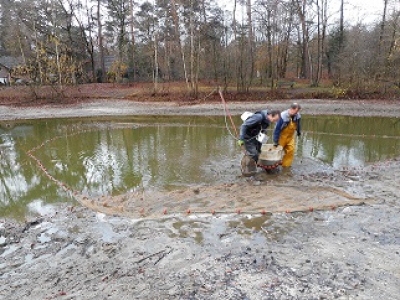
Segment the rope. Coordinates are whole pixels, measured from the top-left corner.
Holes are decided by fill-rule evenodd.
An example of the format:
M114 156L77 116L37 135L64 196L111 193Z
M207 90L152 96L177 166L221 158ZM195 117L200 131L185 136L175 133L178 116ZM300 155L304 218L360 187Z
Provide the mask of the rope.
M226 102L224 98L220 87L219 89L219 94L221 99L224 106L225 116L228 115L229 118L231 122L231 124L236 134L236 139L235 137L236 141L239 136L238 132L235 125L232 117ZM227 127L228 131L230 130Z
M224 111L224 115L225 127L227 130L230 136L236 141L240 140L238 139L239 135L237 131L236 127L234 123L230 112L227 106L227 104L220 89L219 88L219 92L223 105ZM233 134L229 127L227 119L228 115L229 116L233 128L234 128L236 135ZM257 138L257 136L255 136L248 139L245 139L246 142ZM246 151L244 148L243 152L246 156Z

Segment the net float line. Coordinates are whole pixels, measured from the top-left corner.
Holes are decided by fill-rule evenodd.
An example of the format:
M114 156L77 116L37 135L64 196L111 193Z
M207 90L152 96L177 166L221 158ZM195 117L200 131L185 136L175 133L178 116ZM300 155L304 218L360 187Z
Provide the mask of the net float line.
M93 204L91 201L83 200L84 201L79 201L82 205L94 211L108 215L118 216L132 218L177 217L175 216L185 217L191 216L204 217L216 217L229 215L244 216L261 217L265 216L266 217L279 214L284 215L305 214L317 212L336 211L340 208L355 206L359 206L365 204L365 200L353 203L348 203L341 205L329 205L318 207L311 206L293 210L283 209L283 208L278 211L271 211L263 209L251 210L243 210L239 209L229 210L223 210L211 209L207 210L201 209L191 209L191 208L180 210L169 209L165 208L156 210L147 211L143 208L130 209L126 209L122 207L104 207L100 205Z
M301 133L304 134L308 134L325 135L334 136L358 138L374 138L393 139L400 139L400 135L398 136L397 134L396 136L392 135L386 135L366 134L357 134L339 133L335 133L319 131L303 131L302 129ZM273 129L267 129L267 131L269 131L273 132L275 130Z
M384 135L378 135L372 134L374 135L360 134L354 134L338 133L334 133L315 131L302 131L302 133L306 133L313 134L321 135L340 136L349 137L368 138L374 138L393 139L400 139L400 136Z

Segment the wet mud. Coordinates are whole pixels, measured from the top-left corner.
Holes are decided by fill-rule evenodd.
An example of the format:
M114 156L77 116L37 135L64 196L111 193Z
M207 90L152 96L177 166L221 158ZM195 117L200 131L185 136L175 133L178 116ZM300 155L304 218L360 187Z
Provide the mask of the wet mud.
M302 168L297 160L292 171L278 174L268 174L263 171L250 178L237 177L232 183L216 182L215 186L196 186L189 189L165 193L145 191L123 195L109 199L84 198L78 199L89 206L60 204L48 209L46 213L22 223L6 219L0 220L0 299L347 299L400 299L400 220L399 216L400 160L394 159L355 168L333 169L306 163Z

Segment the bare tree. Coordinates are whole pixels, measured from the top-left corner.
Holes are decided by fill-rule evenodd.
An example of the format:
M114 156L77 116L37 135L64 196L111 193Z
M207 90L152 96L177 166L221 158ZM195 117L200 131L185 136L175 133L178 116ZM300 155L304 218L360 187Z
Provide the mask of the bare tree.
M340 35L339 36L339 49L342 49L344 41L344 0L341 0L340 6L340 10L339 31Z
M185 80L188 90L190 90L189 80L187 72L187 68L186 66L184 49L182 45L180 32L179 19L176 9L176 7L175 0L169 0L171 1L171 5L172 11L175 27L175 33L178 46L181 56L184 73Z
M385 29L386 18L387 12L388 0L383 0L384 2L384 7L382 15L382 19L380 27L379 41L378 48L378 56L380 56L381 52L382 45L384 37Z
M237 43L238 43L237 34L237 27L236 16L237 4L237 0L234 0L234 4L232 14L232 19L233 35L235 46L234 51L235 59L235 73L236 87L238 91L239 89L239 72L238 59L239 55Z
M248 66L249 70L248 71L246 86L246 90L248 91L252 83L254 75L254 36L253 32L252 11L252 4L251 0L247 0L247 15L248 37L248 55L249 53Z
M190 38L190 77L191 95L195 97L197 96L197 83L195 80L195 40L194 19L194 3L193 5L194 0L190 0L189 22Z
M134 24L134 4L133 0L129 0L130 16L129 24L130 26L131 44L131 60L133 68L134 70L135 66L135 43Z
M104 54L103 35L103 30L101 8L101 1L103 0L97 0L97 18L98 34L98 38L99 58L100 66L101 70L99 71L101 72L99 75L101 82L104 82L106 77L104 76L106 75Z
M317 17L317 50L316 69L315 73L313 77L313 81L312 86L318 86L322 76L323 62L323 56L325 52L325 40L327 24L328 19L327 14L327 10L328 4L327 0L316 0L315 5L316 3Z
M307 0L293 0L295 6L297 10L298 17L299 17L301 29L301 43L302 47L301 60L301 77L309 79L310 77L310 69L311 67L309 53L309 30L307 24L306 16Z
M341 0L340 9L339 33L338 48L338 52L337 54L340 58L341 53L343 52L344 44L344 0ZM339 86L341 83L341 68L338 68L337 78L336 81Z
M398 33L398 29L400 17L400 11L395 11L393 17L391 21L391 26L392 28L391 33L390 44L388 52L385 58L385 74L390 73L386 76L389 76L393 78L397 85L398 86L400 87L400 80L397 73L400 73L400 72L397 71L398 67L397 61L398 61L399 57L396 54L396 41ZM395 64L390 63L392 62L396 62Z
M158 35L156 29L154 31L154 73L153 71L154 77L154 93L158 93L159 72L159 66L158 47Z

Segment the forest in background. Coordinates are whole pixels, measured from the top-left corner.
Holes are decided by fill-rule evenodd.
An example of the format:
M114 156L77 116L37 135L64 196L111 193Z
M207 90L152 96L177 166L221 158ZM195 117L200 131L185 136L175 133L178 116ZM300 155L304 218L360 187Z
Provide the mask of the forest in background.
M234 87L237 92L246 92L255 87L265 87L274 90L283 82L300 82L307 87L321 87L326 81L340 93L347 91L386 93L400 88L400 62L399 27L400 6L397 0L382 0L384 7L377 22L366 24L362 22L354 24L346 16L348 3L342 0L335 7L326 0L234 0L223 6L214 0L155 0L150 2L126 0L0 0L0 68L8 71L11 83L26 83L37 86L52 85L61 90L68 85L99 82L142 82L151 83L153 93L158 93L167 82L183 82L184 89L193 97L199 96L199 82L207 82L227 88Z

